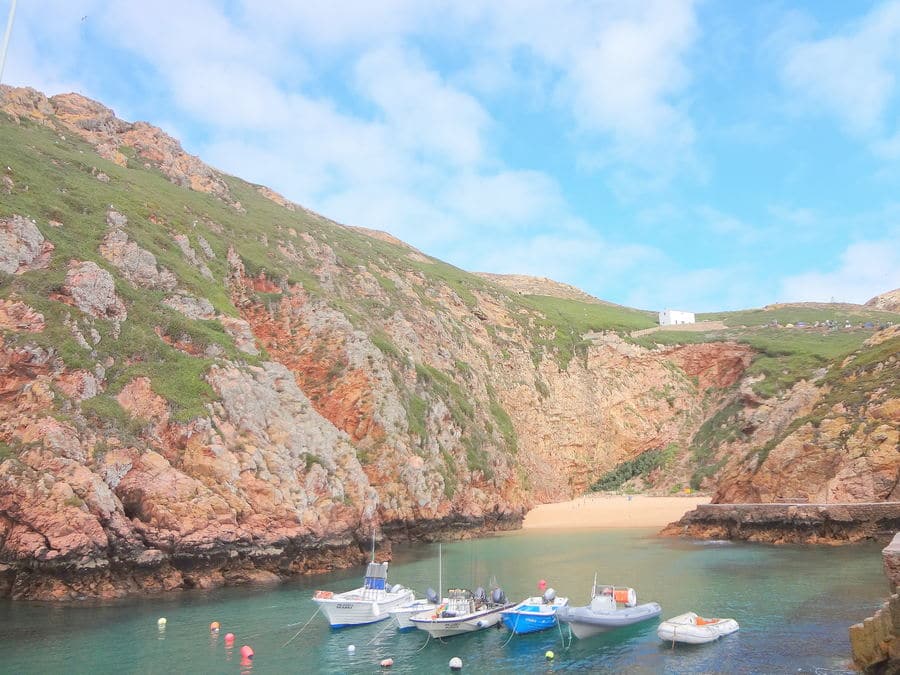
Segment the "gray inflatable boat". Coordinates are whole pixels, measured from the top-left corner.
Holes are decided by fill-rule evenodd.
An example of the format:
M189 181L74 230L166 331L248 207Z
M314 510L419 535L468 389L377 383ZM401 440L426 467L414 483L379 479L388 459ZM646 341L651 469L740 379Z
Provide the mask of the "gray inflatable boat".
M657 617L661 614L661 607L656 601L637 605L635 591L630 588L618 588L611 586L602 586L598 588L595 583L592 593L591 603L587 606L575 607L570 606L560 607L557 611L557 617L560 623L568 624L573 634L580 639L588 638L600 633L627 626Z

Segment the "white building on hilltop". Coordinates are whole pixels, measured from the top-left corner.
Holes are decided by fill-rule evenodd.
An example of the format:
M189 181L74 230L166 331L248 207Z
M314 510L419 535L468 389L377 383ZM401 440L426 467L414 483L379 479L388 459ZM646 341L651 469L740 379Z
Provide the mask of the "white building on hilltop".
M695 323L695 314L691 312L672 310L667 309L659 313L659 325L663 326L668 325L676 325L691 324Z

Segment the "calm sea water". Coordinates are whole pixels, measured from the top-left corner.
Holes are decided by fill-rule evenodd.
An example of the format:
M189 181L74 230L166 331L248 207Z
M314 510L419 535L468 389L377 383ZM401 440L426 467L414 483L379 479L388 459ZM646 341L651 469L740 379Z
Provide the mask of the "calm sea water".
M841 673L849 661L848 626L872 614L887 592L878 544L835 548L697 542L657 538L651 530L620 531L516 532L479 540L443 544L444 587L485 587L493 576L513 599L533 594L541 577L574 604L586 604L595 570L601 581L636 587L639 602L654 600L663 606L663 619L690 610L706 615L735 617L742 630L713 644L696 647L664 644L656 637L656 620L564 646L559 630L520 636L493 629L440 642L419 631L399 634L390 622L332 631L320 614L286 646L317 609L310 598L315 589L345 590L359 585L361 569L308 578L270 589L225 589L101 605L58 606L4 601L0 604L0 673L210 673L262 675L273 673L377 673L381 659L394 658L393 673L444 673L452 656L463 659L465 673L552 673L556 672L629 673ZM427 586L437 587L437 544L396 547L389 581L410 586L422 593ZM241 667L237 650L246 643L257 653L251 667ZM238 636L233 654L223 646L222 637L228 631ZM221 622L221 635L212 638L207 627L213 621ZM157 618L167 617L165 632L158 631ZM547 649L556 652L552 663L543 659ZM351 643L357 647L353 656L346 649Z

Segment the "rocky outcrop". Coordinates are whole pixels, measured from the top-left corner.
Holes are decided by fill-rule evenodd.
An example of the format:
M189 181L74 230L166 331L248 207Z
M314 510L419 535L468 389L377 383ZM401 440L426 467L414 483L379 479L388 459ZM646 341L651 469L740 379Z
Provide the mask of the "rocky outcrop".
M701 505L664 529L661 534L669 536L685 536L704 539L731 539L781 544L786 543L840 544L871 540L884 540L900 527L900 502L885 503L799 504L711 504Z
M245 320L232 317L220 316L219 320L226 332L231 336L235 343L236 348L241 352L252 355L258 355L260 352L256 345L255 337L249 323Z
M33 222L21 216L15 215L9 218L0 218L0 271L9 274L19 274L46 267L53 249L53 244L46 240Z
M63 297L83 312L95 318L107 319L115 321L124 321L127 317L127 311L123 302L116 294L114 281L112 275L92 261L71 261L62 287Z
M129 240L128 235L122 229L114 229L106 235L100 247L100 254L122 273L123 277L136 286L149 289L169 291L174 289L178 283L174 274L168 270L159 266L154 255L148 251L140 247L134 242Z
M896 289L891 291L881 294L872 298L865 303L868 306L884 310L895 312L900 312L900 289Z
M206 319L213 319L215 316L215 310L211 302L204 298L199 298L184 292L167 297L163 300L163 304L187 317L195 320Z
M900 596L895 592L900 581L900 533L896 533L892 542L882 552L885 574L892 593L887 601L873 615L850 627L849 634L854 664L862 671L868 673L900 673Z
M45 322L42 314L20 301L0 299L0 329L19 332L40 332L44 330Z
M744 502L766 502L797 499L818 503L900 501L900 392L896 385L900 377L900 336L891 329L873 334L859 355L847 359L830 373L799 383L779 397L761 399L752 394L751 386L743 388L742 406L727 424L741 432L733 439L720 444L718 451L724 465L717 478L718 487L712 501L721 503Z
M117 118L112 110L95 101L74 93L58 95L49 98L32 89L3 87L3 110L12 115L36 120L49 125L57 124L66 129L77 134L95 146L100 156L124 167L128 160L120 150L123 146L133 148L139 157L155 166L174 183L201 192L210 193L233 205L240 206L231 199L227 185L219 174L196 157L185 152L178 141L156 127L144 122L129 123Z

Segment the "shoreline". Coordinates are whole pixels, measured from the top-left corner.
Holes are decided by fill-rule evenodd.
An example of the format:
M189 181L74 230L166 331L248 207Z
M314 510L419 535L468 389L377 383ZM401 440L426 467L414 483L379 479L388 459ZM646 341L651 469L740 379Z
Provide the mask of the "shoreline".
M664 527L678 520L697 506L710 503L711 496L674 496L614 495L598 494L578 497L569 501L539 505L527 513L522 522L522 530L533 529L573 528L582 529L616 529L642 527Z

